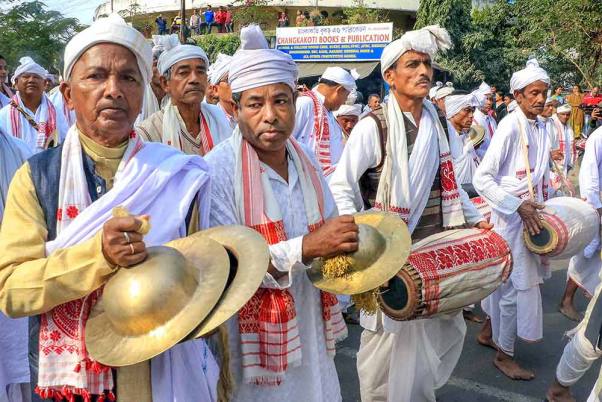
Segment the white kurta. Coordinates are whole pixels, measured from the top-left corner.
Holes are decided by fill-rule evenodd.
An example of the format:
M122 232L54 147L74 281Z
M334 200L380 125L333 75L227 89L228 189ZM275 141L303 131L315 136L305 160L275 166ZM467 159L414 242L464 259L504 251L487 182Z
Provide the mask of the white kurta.
M579 176L579 182L581 197L586 199L588 203L597 209L602 208L601 190L602 186L602 128L599 128L590 135L587 140L584 155L581 164ZM599 233L595 240L582 252L572 258L569 264L568 275L572 279L583 289L592 296L600 282L600 272L602 269L602 261L600 257L600 239Z
M435 391L447 382L460 356L466 329L461 312L429 319L401 322L394 321L380 312L373 316L361 315L361 324L364 329L358 359L358 369L362 399L368 401L376 400L393 402L406 401L435 401ZM341 214L354 213L363 209L363 204L358 181L365 171L378 165L381 159L380 139L376 122L371 118L364 118L353 129L336 169L330 179L329 185ZM475 224L483 218L458 183L465 219L470 224ZM422 120L430 118L425 109L422 115ZM419 131L418 135L425 135Z
M313 133L315 121L314 107L313 102L308 96L299 96L296 102L296 112L295 127L293 135L299 142L305 144L310 151L317 152L315 139ZM330 139L330 147L331 165L334 166L338 163L345 145L344 138L342 130L335 117L332 111L328 111L327 116ZM320 102L324 102L324 96L315 89L313 91Z
M456 180L461 184L471 184L473 176L479 164L480 160L475 151L472 141L467 133L458 133L451 122L448 122L448 133L450 146L450 150L454 164L454 171L456 176Z
M231 368L235 381L233 401L248 402L286 401L293 402L335 402L341 400L339 383L333 359L327 355L320 295L320 291L311 284L305 272L307 268L302 262L302 237L308 233L304 199L298 174L290 158L288 168L289 179L288 183L267 165L262 166L267 170L274 195L281 210L285 229L289 240L270 246L271 261L275 268L289 274L277 281L267 273L261 286L270 288L289 289L294 299L302 348L302 366L287 369L283 383L275 387L254 385L243 383L242 376L240 338L237 315L228 321L231 364ZM212 150L205 158L211 167L212 175L212 202L210 220L210 226L234 224L245 224L237 219L237 208L234 197L234 182L236 163L232 140L227 140ZM323 179L325 206L324 210L327 217L337 216L336 207L326 184ZM314 157L306 151L314 164L319 169Z
M34 154L45 150L36 146L38 132L28 123L26 122L21 124L21 133L20 137ZM10 112L11 109L10 104L0 109L0 129L10 135L17 137L12 128ZM63 142L69 127L62 112L58 108L56 111L56 126L58 133L59 143ZM24 110L37 121L39 121L41 107L39 107L35 113L24 107ZM48 99L46 94L42 95Z
M525 161L520 138L519 121L525 131L525 135L528 146L528 158L532 173L532 178L536 201L543 202L548 183L550 146L548 133L544 122L527 120L520 107L503 119L495 133L490 145L491 152L487 152L476 171L473 181L475 188L486 200L492 209L491 221L496 231L509 243L513 256L513 270L510 277L510 286L503 285L483 302L483 308L491 316L495 342L508 354L512 354L514 349L514 340L516 336L532 341L540 339L542 335L542 318L541 298L538 285L550 275L549 266L542 264L540 257L527 250L523 238L523 223L516 210L524 200L529 198Z
M10 100L7 96L0 92L0 108L1 108L9 104Z
M482 143L476 151L477 155L482 159L490 145L493 136L497 129L497 123L495 119L490 115L486 115L479 109L475 109L474 116L474 123L472 124L477 124L485 129L485 134L484 139Z
M15 399L15 395L20 396L20 387L11 386L11 384L29 383L30 379L28 355L28 343L29 335L28 318L11 319L0 312L0 401L17 402L21 399ZM25 143L16 138L7 136L0 131L0 226L9 185L14 173L31 154Z

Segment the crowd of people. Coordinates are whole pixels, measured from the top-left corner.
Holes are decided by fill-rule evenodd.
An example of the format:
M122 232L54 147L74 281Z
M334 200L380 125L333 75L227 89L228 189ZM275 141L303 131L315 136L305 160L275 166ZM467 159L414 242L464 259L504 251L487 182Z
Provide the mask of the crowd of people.
M221 6L215 11L210 4L206 8L193 9L186 28L193 34L198 35L211 34L215 26L215 33L232 33L234 30L233 13L233 9L232 5L225 6ZM161 13L155 20L158 35L163 35L177 33L182 29L182 16L178 13L173 19L168 30L168 22Z
M382 312L360 311L359 324L364 328L356 361L362 401L435 402L437 390L447 382L461 355L467 319L484 322L477 342L495 350L494 366L512 380L533 380L535 373L514 358L517 338L533 342L543 340L543 314L540 287L550 274L548 262L525 246L524 231L534 235L543 229L539 214L548 198L571 195L569 174L580 162L579 190L586 201L601 214L602 154L601 101L596 87L585 97L577 86L566 98L562 87L553 89L547 72L533 58L512 75L507 94L483 82L478 88L460 89L450 82L433 84L433 58L453 45L447 31L437 25L407 32L384 48L380 62L382 78L390 89L386 95L369 94L366 105L359 104L358 72L328 66L312 89L298 85L298 67L288 54L270 48L260 28L254 24L241 29L241 47L232 55L220 54L212 64L201 46L180 43L176 35L154 35L152 44L115 14L77 33L65 47L61 84L47 92L51 81L47 71L30 57L21 58L9 81L6 60L0 56L0 313L0 400L12 402L30 401L278 401L329 402L342 400L338 374L334 364L335 344L348 334L343 316L351 299L318 289L306 274L314 261L352 254L360 248L365 231L357 222L358 213L383 213L407 226L413 245L455 227L497 232L512 252L513 268L508 279L482 301L483 319L468 304L461 311L398 322ZM86 333L111 278L151 258L151 248L213 228L226 228L243 225L262 235L270 260L257 281L260 285L240 309L232 310L217 332L179 342L185 334L153 358L133 365L111 367L93 359ZM600 356L600 238L571 259L561 312L578 323L564 351L546 397L548 401L573 401L569 390ZM144 343L151 344L163 335L144 312L132 309L132 322L111 322L113 326L148 335ZM199 29L229 24L209 7L191 17L190 25ZM573 297L579 288L592 297L584 318L574 307ZM599 402L602 379L596 383L589 400ZM160 33L166 33L167 21L156 19ZM166 316L166 306L154 306L158 316ZM153 292L133 286L120 292ZM115 207L128 209L125 215L115 214ZM116 354L127 354L115 343ZM382 293L393 287L383 282ZM585 148L581 163L578 146Z

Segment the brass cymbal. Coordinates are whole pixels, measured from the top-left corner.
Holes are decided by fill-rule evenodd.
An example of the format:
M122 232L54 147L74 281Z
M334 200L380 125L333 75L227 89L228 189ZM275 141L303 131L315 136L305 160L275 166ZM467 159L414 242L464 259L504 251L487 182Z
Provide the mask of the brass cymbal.
M336 278L325 278L323 274L324 260L320 259L316 260L307 272L310 279L316 288L337 294L346 294L350 295L362 293L379 287L398 273L410 254L411 240L406 224L397 216L389 213L376 211L366 211L354 215L355 221L359 226L359 250L349 255L351 262L351 270L348 275Z
M254 294L261 284L267 271L270 261L268 245L262 236L256 231L248 227L236 225L229 225L212 228L198 233L208 237L222 245L228 252L231 264L230 277L226 288L216 306L209 315L186 339L192 339L206 335L237 313Z
M147 260L137 265L127 268L120 268L106 284L101 298L93 308L86 324L85 340L87 349L93 359L112 367L130 365L147 360L169 349L189 334L212 310L220 298L228 277L229 258L224 248L210 238L187 237L180 240L180 250L165 246L149 247Z

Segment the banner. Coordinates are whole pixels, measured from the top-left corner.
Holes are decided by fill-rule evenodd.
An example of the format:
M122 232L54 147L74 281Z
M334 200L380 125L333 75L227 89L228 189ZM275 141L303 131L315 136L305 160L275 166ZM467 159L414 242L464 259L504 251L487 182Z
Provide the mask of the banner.
M380 23L374 24L304 27L276 28L276 49L289 54L296 61L372 61L379 60L385 46L393 40L393 23Z

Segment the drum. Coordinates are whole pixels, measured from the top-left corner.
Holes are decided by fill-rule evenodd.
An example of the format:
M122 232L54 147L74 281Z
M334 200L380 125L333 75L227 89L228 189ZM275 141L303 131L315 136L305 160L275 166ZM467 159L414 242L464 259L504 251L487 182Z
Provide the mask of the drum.
M558 197L547 201L544 208L540 213L542 218L543 230L537 235L531 235L524 230L524 238L527 249L536 254L546 256L552 259L566 259L582 251L594 238L600 226L600 218L597 212L590 204L578 198L566 197Z
M476 196L478 197L470 198L470 200L477 209L488 222L490 221L492 209L491 208L485 200L485 199L480 196Z
M451 312L481 300L490 294L504 281L509 277L512 267L512 259L509 246L500 235L493 231L477 229L459 229L447 231L430 236L413 245L411 254L399 273L377 295L378 302L382 311L392 319L400 321L427 318L440 314Z

